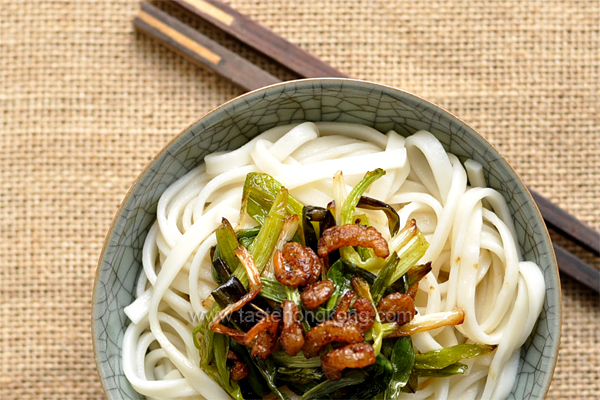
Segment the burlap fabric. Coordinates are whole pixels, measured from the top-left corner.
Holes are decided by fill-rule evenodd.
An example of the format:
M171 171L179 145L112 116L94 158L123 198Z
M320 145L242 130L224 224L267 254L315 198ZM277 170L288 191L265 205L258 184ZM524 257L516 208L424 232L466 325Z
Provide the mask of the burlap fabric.
M90 330L90 300L96 264L107 229L127 189L144 165L172 136L208 110L241 93L239 89L135 32L130 21L139 8L139 1L40 1L0 0L0 399L103 398L93 359ZM231 5L352 76L394 85L439 103L473 125L498 147L528 184L592 226L600 230L600 1L389 1L336 1L234 0ZM597 294L563 277L564 317L562 348L549 398L591 399L600 397L600 308ZM211 28L196 24L205 32L283 78L294 78ZM578 254L600 267L599 262L578 250Z

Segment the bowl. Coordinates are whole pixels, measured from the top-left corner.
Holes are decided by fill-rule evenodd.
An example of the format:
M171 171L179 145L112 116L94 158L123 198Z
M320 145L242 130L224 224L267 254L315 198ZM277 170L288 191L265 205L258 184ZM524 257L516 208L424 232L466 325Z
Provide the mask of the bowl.
M143 399L130 385L123 372L121 361L121 347L124 333L129 323L123 309L133 301L136 281L142 268L141 256L144 240L154 220L158 201L164 190L199 163L210 153L238 148L260 133L275 126L305 121L339 121L365 124L383 132L392 129L405 136L422 129L430 131L442 142L446 150L462 159L471 158L483 165L488 184L504 196L514 217L519 242L525 259L536 262L543 272L546 286L546 296L542 312L533 332L521 350L518 376L509 399L541 399L546 396L556 363L560 336L561 308L560 286L557 266L549 236L539 211L521 179L492 145L465 123L444 109L414 95L393 87L357 80L325 78L291 81L262 88L236 98L213 110L185 129L165 146L151 161L133 184L116 215L106 238L97 269L93 298L93 319L92 324L95 358L102 385L109 399Z

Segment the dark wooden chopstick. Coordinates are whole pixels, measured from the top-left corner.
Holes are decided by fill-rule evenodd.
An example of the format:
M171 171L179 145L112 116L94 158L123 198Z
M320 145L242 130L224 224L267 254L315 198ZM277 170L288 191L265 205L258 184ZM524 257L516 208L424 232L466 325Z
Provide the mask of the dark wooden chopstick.
M349 77L319 59L304 51L294 44L288 41L229 6L219 1L211 0L172 0L176 3L225 32L231 35L296 73L305 78L322 77Z
M564 236L569 238L581 246L597 256L600 256L600 233L583 223L535 191L530 188L529 189L548 226Z
M183 54L196 63L209 68L248 91L281 81L240 57L188 26L148 3L144 3L140 12L134 20L134 25L140 30L171 48ZM204 20L227 32L304 77L347 77L338 71L231 8L216 0L173 0ZM533 196L547 225L564 235L596 255L600 255L600 234L531 189ZM600 272L577 257L557 245L553 245L561 271L596 291L600 291ZM318 67L311 70L311 64Z
M153 38L157 39L166 46L185 56L194 62L209 68L226 78L249 91L279 82L281 81L250 62L213 41L204 35L149 3L144 3L139 13L134 19L134 24L137 29Z
M600 272L560 246L556 244L553 245L557 261L561 272L565 273L582 284L600 293Z

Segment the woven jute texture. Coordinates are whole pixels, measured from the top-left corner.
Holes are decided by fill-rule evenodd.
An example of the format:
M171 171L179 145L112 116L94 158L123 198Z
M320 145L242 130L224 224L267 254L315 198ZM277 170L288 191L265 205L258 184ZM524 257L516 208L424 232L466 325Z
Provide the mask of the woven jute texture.
M94 365L90 329L90 304L95 270L105 234L125 192L146 163L174 135L204 113L241 93L239 88L184 59L134 31L131 22L140 5L139 1L111 0L0 1L0 399L32 399L103 398L103 394ZM432 100L466 120L497 146L526 183L593 227L600 230L600 1L455 0L433 1L336 1L234 0L232 6L353 77L391 84ZM600 399L600 308L598 295L566 277L562 278L564 322L561 351L549 398ZM295 78L232 40L166 4L160 4L224 44L284 79ZM555 239L599 268L599 262L554 234Z

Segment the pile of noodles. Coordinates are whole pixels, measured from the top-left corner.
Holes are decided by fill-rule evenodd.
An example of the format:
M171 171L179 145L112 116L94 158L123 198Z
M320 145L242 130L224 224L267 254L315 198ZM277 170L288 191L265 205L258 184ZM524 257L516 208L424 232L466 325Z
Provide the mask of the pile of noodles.
M226 392L200 369L199 354L193 343L192 332L207 310L206 300L216 286L211 273L210 248L216 244L214 232L225 216L234 226L239 220L242 190L246 175L251 172L266 172L280 182L303 204L324 206L334 198L337 205L367 171L382 168L388 173L372 185L366 194L395 206L400 216L400 227L413 217L431 245L420 262L433 261L433 269L420 284L416 304L420 316L461 307L466 314L464 324L416 334L412 338L416 351L425 352L462 343L481 343L498 345L497 349L488 355L464 361L469 367L465 374L444 378L421 379L417 394L403 394L401 399L503 399L509 394L516 378L519 360L519 350L532 330L542 308L545 289L542 273L536 264L522 260L511 215L503 197L486 185L481 165L472 160L462 164L457 157L446 152L439 141L429 132L419 131L406 139L393 131L384 134L363 125L343 123L307 123L277 127L265 132L235 151L208 155L203 163L170 186L159 200L156 221L147 236L143 250L143 270L138 281L135 301L124 310L132 321L125 334L123 346L123 369L133 388L150 399L228 399ZM388 234L384 213L371 212L368 220L384 235ZM334 184L332 176L342 170L344 179Z

